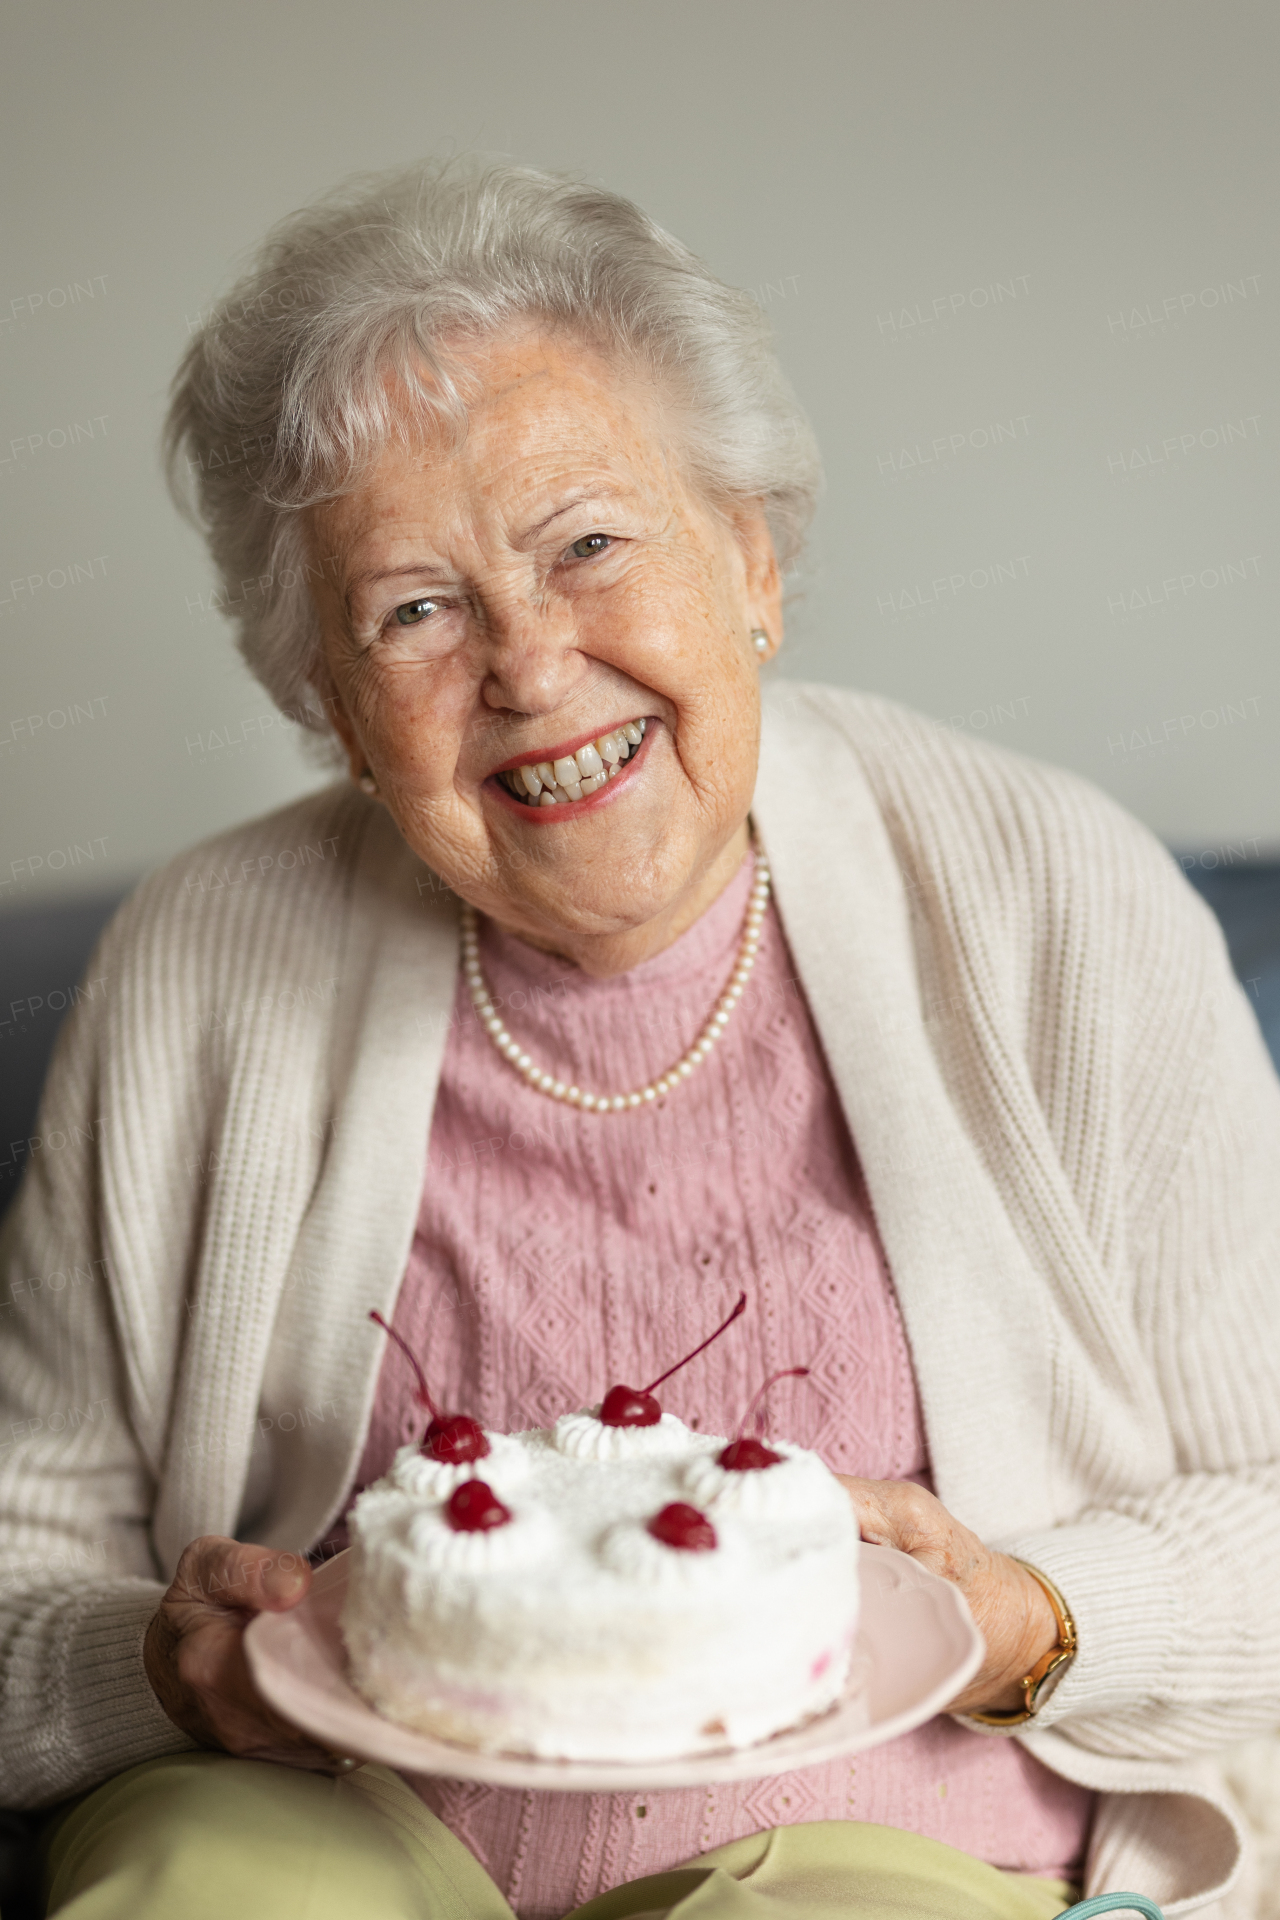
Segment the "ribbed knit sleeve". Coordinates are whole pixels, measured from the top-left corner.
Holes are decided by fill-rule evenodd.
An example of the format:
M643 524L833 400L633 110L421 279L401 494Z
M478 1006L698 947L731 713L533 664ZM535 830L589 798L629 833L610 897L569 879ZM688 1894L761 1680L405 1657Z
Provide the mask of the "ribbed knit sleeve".
M142 1637L167 1583L158 1531L167 1504L180 1518L166 1561L198 1534L235 1532L280 1287L327 1139L325 1086L351 850L359 844L341 796L319 795L183 856L140 888L108 928L88 971L95 990L81 999L59 1036L20 1193L5 1223L0 1259L0 1804L38 1807L94 1785L127 1765L191 1745L161 1710L142 1667Z
M1045 1322L1053 1351L1048 1416L1060 1519L991 1542L1045 1570L1067 1598L1079 1627L1080 1651L1035 1721L1095 1754L1149 1761L1209 1752L1280 1725L1280 1227L1280 1085L1215 920L1153 837L1106 797L1075 777L945 735L901 710L859 702L855 740L870 705L877 724L868 766L911 896L926 1023L948 1086L1025 1246L1064 1302ZM1086 1383L1106 1369L1147 1413L1144 1459L1131 1458L1088 1408ZM988 1383L994 1418L1002 1396Z
M1069 1597L1080 1629L1081 1652L1038 1718L1094 1752L1168 1759L1272 1730L1280 1721L1280 1465L1280 1089L1243 994L1229 974L1219 934L1194 898L1187 898L1177 928L1151 929L1199 960L1184 993L1164 1002L1165 1034L1147 1009L1142 1046L1165 1063L1169 1084L1158 1108L1131 1109L1132 1144L1161 1167L1132 1223L1130 1266L1133 1318L1159 1387L1179 1473L1145 1492L1116 1496L1068 1526L1018 1536L1008 1549L1046 1570Z
M49 1804L134 1762L191 1745L161 1710L142 1668L142 1639L163 1591L149 1547L149 1519L155 1484L130 1417L98 1205L107 1122L99 1096L99 1054L119 942L109 935L89 971L107 993L80 1003L60 1035L20 1195L6 1222L3 1235L0 1352L0 1801L13 1807Z

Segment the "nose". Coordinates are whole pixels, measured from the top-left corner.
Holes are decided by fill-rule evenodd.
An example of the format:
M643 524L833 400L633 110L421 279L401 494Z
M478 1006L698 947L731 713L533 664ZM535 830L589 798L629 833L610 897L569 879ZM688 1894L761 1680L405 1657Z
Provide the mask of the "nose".
M543 602L509 602L498 610L488 610L488 656L481 698L494 711L538 717L557 712L569 702L591 670L581 648L572 609L553 595Z

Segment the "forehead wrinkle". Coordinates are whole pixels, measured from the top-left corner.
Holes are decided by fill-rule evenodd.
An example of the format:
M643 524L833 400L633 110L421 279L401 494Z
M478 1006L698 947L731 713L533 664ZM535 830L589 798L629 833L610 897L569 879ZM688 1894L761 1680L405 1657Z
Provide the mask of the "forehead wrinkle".
M524 513L537 515L509 530L521 503L502 500L502 475L485 473L480 493L481 514L469 513L455 494L450 501L466 541L498 533L504 545L523 554L557 518L585 506L628 507L634 504L652 511L657 499L652 477L599 470L582 477L581 470L546 478L528 472L531 462L513 461L519 490L532 494L537 503L524 507ZM355 530L350 545L356 549L383 537L388 524L394 520L393 544L414 547L425 532L412 507L401 501L388 501L392 514L373 513ZM423 542L432 552L395 566L363 565L349 576L350 587L366 584L370 579L414 571L446 578L456 570L435 545L434 530ZM432 501L427 500L420 510L430 515ZM662 518L670 517L667 505Z
M572 487L567 498L557 498L553 492L549 512L505 540L513 551L525 553L555 520L581 506L596 503L616 503L625 501L626 489L613 484L592 484ZM414 557L399 565L366 564L357 568L347 577L346 588L348 595L362 587L383 580L416 575L424 579L440 580L454 577L458 569L447 562L424 556ZM376 524L360 531L352 544L357 548L380 537L381 527ZM415 545L418 537L416 529L409 531L398 525L394 538L395 544Z
M464 443L437 460L423 446L394 455L354 498L348 494L338 513L348 524L350 557L372 544L410 555L401 565L379 566L377 552L347 577L345 597L350 614L352 593L373 581L418 573L425 582L472 573L485 545L495 541L509 552L529 549L559 516L594 501L632 505L659 519L650 531L666 538L682 518L681 501L687 483L651 409L654 396L641 390L635 412L618 393L595 394L603 402L585 436L597 446L576 447L559 442L555 428L576 412L574 394L557 395L552 407L516 408L515 418L484 417L493 402L537 383L554 383L560 369L544 364L521 368L487 393ZM441 557L458 540L471 550L461 564Z

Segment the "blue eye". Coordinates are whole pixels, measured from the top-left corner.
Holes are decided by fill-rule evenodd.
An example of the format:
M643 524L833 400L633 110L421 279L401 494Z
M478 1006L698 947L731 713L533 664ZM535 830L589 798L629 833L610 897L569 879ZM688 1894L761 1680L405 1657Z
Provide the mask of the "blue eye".
M438 607L438 603L431 599L424 598L406 604L396 609L395 617L398 623L407 626L417 624L428 618Z
M605 550L612 544L610 537L599 533L594 533L583 537L573 543L570 550L575 557L586 558Z

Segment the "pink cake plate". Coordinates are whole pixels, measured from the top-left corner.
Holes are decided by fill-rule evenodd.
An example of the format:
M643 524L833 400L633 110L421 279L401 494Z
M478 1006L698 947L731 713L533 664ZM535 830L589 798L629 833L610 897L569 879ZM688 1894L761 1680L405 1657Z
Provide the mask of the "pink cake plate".
M377 1714L350 1685L340 1624L350 1556L341 1553L318 1570L307 1599L290 1613L261 1613L250 1623L244 1643L253 1677L263 1698L288 1720L337 1753L383 1763L400 1771L556 1791L655 1790L774 1775L841 1757L895 1738L940 1713L974 1675L984 1655L984 1643L960 1590L894 1549L863 1546L860 1556L862 1606L849 1683L841 1702L816 1720L749 1748L642 1763L555 1761L469 1750L401 1726Z

